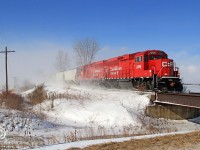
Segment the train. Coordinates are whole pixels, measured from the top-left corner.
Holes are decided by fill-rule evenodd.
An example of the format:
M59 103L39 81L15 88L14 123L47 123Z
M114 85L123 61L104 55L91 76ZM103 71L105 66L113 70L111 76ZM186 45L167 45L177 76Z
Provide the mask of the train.
M116 57L91 63L86 65L84 65L74 69L58 73L56 78L62 78L66 81L73 81L77 83L82 84L88 83L90 84L94 83L102 86L120 88L129 87L137 89L153 90L168 91L176 91L181 92L183 89L183 85L180 78L180 74L179 69L173 59L168 58L168 54L161 50L144 50L146 51L137 52Z

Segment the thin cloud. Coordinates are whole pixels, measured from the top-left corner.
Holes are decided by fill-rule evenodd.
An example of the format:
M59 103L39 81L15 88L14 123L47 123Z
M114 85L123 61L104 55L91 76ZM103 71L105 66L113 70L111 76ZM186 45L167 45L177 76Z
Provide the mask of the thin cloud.
M13 82L13 78L17 78L21 80L29 80L36 84L40 83L41 82L45 82L46 78L50 75L56 72L54 64L56 58L56 54L59 49L69 52L71 54L70 48L67 48L63 46L57 45L53 43L41 41L43 42L41 42L21 44L10 45L8 49L13 49L17 52L11 54L10 52L8 55L8 67L9 79L9 83L12 87ZM4 55L0 55L0 76L1 76L0 80L1 86L5 84L5 62Z
M199 74L200 76L200 55L198 54L196 54L190 50L183 50L176 52L177 53L171 52L170 57L172 59L176 62L177 67L179 67L181 75L181 79L182 78L184 83L200 83L200 79Z
M128 48L124 46L125 47L121 47L120 50L121 51L127 51L128 49Z
M110 49L110 47L109 46L105 46L101 48L101 51L109 51Z

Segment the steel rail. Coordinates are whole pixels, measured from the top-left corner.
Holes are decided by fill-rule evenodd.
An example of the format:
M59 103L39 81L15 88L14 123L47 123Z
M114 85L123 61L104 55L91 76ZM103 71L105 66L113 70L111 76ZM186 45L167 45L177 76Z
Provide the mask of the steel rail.
M188 94L178 93L157 93L157 98L156 102L159 103L168 103L176 105L181 105L191 107L200 108L200 95L199 93L191 94L193 93Z

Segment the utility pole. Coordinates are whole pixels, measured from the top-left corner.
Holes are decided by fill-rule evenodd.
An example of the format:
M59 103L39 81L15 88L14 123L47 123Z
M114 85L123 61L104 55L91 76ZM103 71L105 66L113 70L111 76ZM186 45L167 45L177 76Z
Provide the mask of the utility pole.
M5 51L0 51L0 53L4 53L5 55L5 65L6 79L6 93L8 93L8 75L7 62L7 54L10 52L16 52L14 51L9 51L8 52L7 47L5 47Z

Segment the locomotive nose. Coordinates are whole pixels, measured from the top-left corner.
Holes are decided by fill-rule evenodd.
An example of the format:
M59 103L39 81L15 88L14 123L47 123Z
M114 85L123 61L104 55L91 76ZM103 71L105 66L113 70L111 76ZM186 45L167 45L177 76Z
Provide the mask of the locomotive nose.
M161 59L161 64L160 62L161 66L160 71L159 70L160 73L161 78L163 76L173 76L174 72L174 65L173 60L167 59Z

